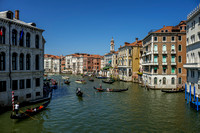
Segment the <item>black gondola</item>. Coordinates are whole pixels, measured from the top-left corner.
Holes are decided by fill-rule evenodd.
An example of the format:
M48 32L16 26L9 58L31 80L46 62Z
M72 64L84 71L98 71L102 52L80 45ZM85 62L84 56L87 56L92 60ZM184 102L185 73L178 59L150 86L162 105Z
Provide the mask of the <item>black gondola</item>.
M103 83L106 83L111 84L115 82L114 80L102 80Z
M83 94L84 93L79 90L77 90L76 93L77 96L82 97Z
M129 88L123 89L108 89L110 88L106 89L98 88L94 87L94 89L99 91L100 92L121 92L129 90L127 89Z
M45 110L50 102L50 100L45 103L33 109L28 109L24 112L17 115L15 115L11 114L10 118L13 119L25 119L35 115L44 110Z
M184 89L178 89L180 90L174 89L170 89L172 90L161 90L162 92L169 93L173 93L184 92Z
M89 79L89 81L94 82L94 79Z
M69 85L70 83L70 81L64 81L64 83Z

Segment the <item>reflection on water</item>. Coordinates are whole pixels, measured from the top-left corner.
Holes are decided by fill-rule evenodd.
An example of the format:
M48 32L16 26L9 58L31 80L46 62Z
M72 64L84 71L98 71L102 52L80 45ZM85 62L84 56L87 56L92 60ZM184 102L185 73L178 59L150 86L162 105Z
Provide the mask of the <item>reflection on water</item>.
M161 91L147 90L141 87L137 84L126 82L116 82L111 85L102 83L100 79L97 79L93 82L88 81L88 77L83 78L87 81L87 84L78 84L73 81L82 77L69 75L71 83L68 85L64 85L60 75L54 76L59 82L59 86L58 89L54 90L52 100L48 107L48 109L28 119L20 121L12 120L9 118L11 112L7 112L1 115L0 116L0 132L34 132L94 132L96 133L101 132L157 132L161 131L166 132L198 132L200 129L200 120L199 113L189 107L184 100L184 93L170 94L161 93ZM129 88L128 91L119 93L105 92L98 92L92 88L94 86L98 87L101 83L103 88L113 88L118 89ZM75 92L77 87L80 87L83 92L83 98L77 97Z

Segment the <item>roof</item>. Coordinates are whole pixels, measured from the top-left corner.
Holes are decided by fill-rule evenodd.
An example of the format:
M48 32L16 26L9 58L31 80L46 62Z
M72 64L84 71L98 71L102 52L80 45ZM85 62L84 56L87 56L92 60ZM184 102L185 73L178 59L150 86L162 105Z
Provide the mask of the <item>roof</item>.
M44 54L44 58L50 58L57 59L61 59L61 57L59 56L52 55L48 54Z
M125 45L124 46L120 46L119 50L121 48L127 47L126 46L139 47L137 46L142 47L142 40L137 40L139 41L136 40L135 42L131 43L126 42L124 43Z

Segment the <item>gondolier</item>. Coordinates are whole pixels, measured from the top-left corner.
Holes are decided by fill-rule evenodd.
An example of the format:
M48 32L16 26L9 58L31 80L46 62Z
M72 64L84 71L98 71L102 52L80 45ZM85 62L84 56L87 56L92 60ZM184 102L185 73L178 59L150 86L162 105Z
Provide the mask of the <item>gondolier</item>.
M18 115L19 107L19 103L18 101L15 105L15 109L16 115Z

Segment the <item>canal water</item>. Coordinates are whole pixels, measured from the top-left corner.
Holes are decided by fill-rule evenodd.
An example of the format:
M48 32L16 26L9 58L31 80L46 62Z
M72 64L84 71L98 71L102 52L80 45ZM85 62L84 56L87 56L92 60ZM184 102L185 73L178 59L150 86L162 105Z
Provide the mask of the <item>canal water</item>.
M60 75L58 75L53 77L59 81L60 81L60 85L58 89L54 90L52 100L48 107L48 109L30 118L19 121L10 119L11 111L0 115L0 133L6 133L10 132L21 133L25 132L29 133L48 132L83 133L121 133L144 132L200 132L200 112L197 112L187 105L184 98L184 93L170 94L165 94L158 90L148 90L134 83L124 82L116 82L111 85L102 83L101 79L97 79L93 82L88 81L88 77L83 78L87 81L87 84L78 84L74 82L77 79L81 78L81 76L68 75L71 81L70 85L65 85ZM115 89L129 88L129 90L125 92L98 92L92 88L95 86L99 86L101 83L103 88L117 88ZM83 92L83 98L78 98L75 93L76 87L80 87ZM23 108L20 110L24 110L27 108Z

